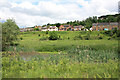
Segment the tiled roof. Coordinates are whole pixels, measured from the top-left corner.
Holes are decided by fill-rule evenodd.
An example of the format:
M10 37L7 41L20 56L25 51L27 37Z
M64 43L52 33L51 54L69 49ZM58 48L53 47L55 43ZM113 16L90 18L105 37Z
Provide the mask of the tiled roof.
M69 25L62 25L65 27L69 27Z
M109 23L98 23L98 27L100 25L109 25Z
M110 23L110 25L118 25L118 23L117 22L114 22Z
M94 23L91 25L95 26L106 25L118 25L118 23L116 22L113 22L109 23Z
M41 28L43 29L47 29L47 26L43 27Z
M74 28L82 28L84 26L81 25L79 26L74 26Z

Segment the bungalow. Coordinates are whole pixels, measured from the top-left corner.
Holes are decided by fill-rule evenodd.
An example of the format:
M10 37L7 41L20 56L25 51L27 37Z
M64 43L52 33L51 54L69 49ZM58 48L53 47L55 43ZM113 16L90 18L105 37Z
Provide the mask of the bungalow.
M113 22L109 23L93 23L92 26L92 30L100 31L105 30L113 30L111 29L117 28L118 30L118 23L116 22Z
M70 31L74 30L72 26L68 25L62 25L59 27L59 31L66 31L70 30Z
M48 31L47 26L43 27L42 26L41 31Z
M20 32L32 31L34 31L34 29L30 27L26 28L20 28Z
M81 25L79 26L74 26L74 31L79 31L83 28L85 27Z
M28 31L24 28L20 28L20 32L25 32Z
M58 31L58 28L55 26L50 26L48 29L48 31Z

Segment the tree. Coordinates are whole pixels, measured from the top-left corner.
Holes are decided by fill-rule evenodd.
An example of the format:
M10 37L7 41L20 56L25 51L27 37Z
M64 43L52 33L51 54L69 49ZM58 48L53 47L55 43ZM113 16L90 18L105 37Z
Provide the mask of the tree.
M59 28L61 24L60 23L56 23L56 27L58 27Z
M19 33L19 27L18 27L13 19L9 19L4 23L2 23L2 49L3 51L7 49L10 45L11 44L13 44L13 41L17 40L17 37Z
M39 31L39 28L34 28L35 31Z
M54 31L53 30L50 34L49 40L57 40L58 38L58 36L56 32Z
M93 21L92 17L90 17L85 20L85 25L87 29L91 28L92 26L92 19Z
M116 18L115 20L114 16L108 16L107 21L110 22L116 22Z
M46 25L49 26L51 24L49 23Z
M94 23L97 23L97 16L93 16L92 20L93 18L92 22Z

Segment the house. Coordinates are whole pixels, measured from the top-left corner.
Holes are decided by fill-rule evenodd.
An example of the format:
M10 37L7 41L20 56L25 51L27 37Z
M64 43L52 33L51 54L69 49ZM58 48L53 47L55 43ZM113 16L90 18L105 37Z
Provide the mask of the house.
M28 31L24 28L20 28L20 32L25 32Z
M72 31L73 29L73 27L69 25L62 25L59 27L59 31L68 31L68 30Z
M36 26L33 28L37 29L38 28L40 32L42 28L41 26Z
M34 31L34 28L29 27L24 29L28 30L26 31Z
M30 27L26 27L28 28L20 28L20 32L32 31L34 31L34 29Z
M118 28L118 23L116 22L113 22L109 23L94 23L93 22L92 27L93 32L94 30L98 31L107 30L111 30L115 28L119 29Z
M77 26L74 26L74 31L79 31L83 28L85 27L81 25Z
M47 26L43 27L42 26L41 31L48 31Z
M58 31L58 28L55 26L50 26L48 29L48 31Z

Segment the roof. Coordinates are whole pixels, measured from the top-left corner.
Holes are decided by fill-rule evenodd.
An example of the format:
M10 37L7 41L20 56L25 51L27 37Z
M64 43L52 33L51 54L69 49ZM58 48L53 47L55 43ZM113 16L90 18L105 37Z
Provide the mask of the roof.
M74 28L82 28L84 26L81 25L79 26L74 26Z
M62 25L65 27L69 27L71 25Z
M58 27L55 26L50 26L49 29L54 29Z
M111 23L109 24L111 25L118 25L118 22L113 22Z
M95 26L106 25L118 25L118 23L116 22L113 22L109 23L94 23L91 25Z
M41 28L43 29L47 29L47 26L43 27Z
M98 25L98 23L94 23L91 25L96 26Z
M109 25L109 23L93 23L92 25L94 26L105 25Z
M48 28L55 28L57 26L51 26Z
M109 23L98 23L98 27L100 25L109 25Z

